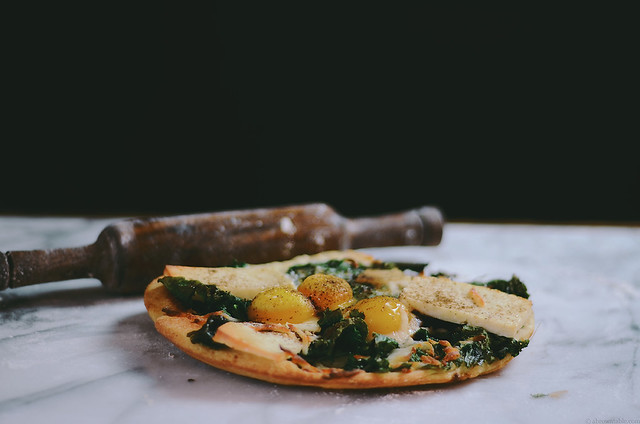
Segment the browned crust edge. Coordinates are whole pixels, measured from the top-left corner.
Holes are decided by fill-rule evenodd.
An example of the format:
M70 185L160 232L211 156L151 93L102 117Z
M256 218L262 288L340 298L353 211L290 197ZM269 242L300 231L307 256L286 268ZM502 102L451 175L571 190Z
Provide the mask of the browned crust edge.
M198 344L193 344L187 334L200 328L203 322L195 322L188 317L167 313L169 311L179 311L180 307L170 296L165 287L155 279L146 289L144 295L144 304L158 332L188 355L212 366L233 373L269 382L286 385L311 386L329 389L364 389L401 387L448 383L473 378L496 371L502 368L513 358L509 355L502 360L469 368L465 367L458 367L448 370L431 369L427 370L414 370L407 372L372 373L363 371L347 372L340 370L333 372L317 372L304 370L288 360L278 362L255 355L231 349L214 349Z

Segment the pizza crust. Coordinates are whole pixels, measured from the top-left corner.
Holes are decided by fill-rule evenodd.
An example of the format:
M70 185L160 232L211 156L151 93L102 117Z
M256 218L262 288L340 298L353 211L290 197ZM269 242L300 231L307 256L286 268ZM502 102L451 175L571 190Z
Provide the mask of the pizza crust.
M319 387L329 389L361 389L388 388L447 383L464 380L497 371L505 366L513 358L508 354L504 359L469 368L462 366L446 370L436 369L414 370L403 372L372 373L361 370L348 371L340 369L327 369L321 370L311 366L298 366L293 359L275 361L256 355L227 348L213 349L203 345L192 343L187 334L200 328L205 323L205 318L180 311L180 307L171 297L167 289L155 279L146 289L144 295L144 302L150 316L158 332L187 354L196 359L220 369L244 376L278 384Z

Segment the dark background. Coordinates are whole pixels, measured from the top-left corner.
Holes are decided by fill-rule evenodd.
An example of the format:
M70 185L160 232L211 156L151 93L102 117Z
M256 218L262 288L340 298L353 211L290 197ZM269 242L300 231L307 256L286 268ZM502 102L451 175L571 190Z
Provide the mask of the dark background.
M608 9L580 10L469 7L432 7L375 3L223 2L212 1L114 5L48 4L15 12L16 25L8 40L14 49L11 112L5 117L11 130L3 137L1 214L138 215L170 214L325 201L347 216L392 212L428 204L440 206L450 220L640 223L640 180L631 102L636 103L633 37L629 11Z

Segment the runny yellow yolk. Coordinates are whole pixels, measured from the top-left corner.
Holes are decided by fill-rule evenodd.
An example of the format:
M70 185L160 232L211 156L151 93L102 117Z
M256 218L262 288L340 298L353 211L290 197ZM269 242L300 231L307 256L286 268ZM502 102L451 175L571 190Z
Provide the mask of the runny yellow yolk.
M351 287L347 281L339 277L322 274L313 274L308 277L299 285L298 290L310 299L319 311L327 309L333 310L344 306L353 300L353 295Z
M315 311L314 307L310 300L301 293L296 290L280 287L275 287L258 293L252 301L248 308L248 316L251 321L266 323L301 323L314 317Z
M372 298L362 300L355 304L352 309L354 309L364 313L365 317L364 319L368 327L370 333L388 334L393 332L399 330L402 324L403 312L406 316L406 307L394 297L386 296L377 296Z

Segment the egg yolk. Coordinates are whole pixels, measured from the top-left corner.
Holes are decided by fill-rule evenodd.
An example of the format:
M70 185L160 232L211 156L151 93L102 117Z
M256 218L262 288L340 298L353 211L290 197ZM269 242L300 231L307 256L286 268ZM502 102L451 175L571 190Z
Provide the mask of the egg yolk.
M295 324L304 322L314 317L315 313L314 307L310 300L297 290L281 287L275 287L258 293L254 298L248 308L248 316L251 321L266 323L291 323Z
M406 307L398 299L388 296L378 296L361 300L354 305L352 309L357 310L365 315L364 319L368 327L370 333L388 334L393 332L399 330L402 324L403 312L406 316Z
M323 274L314 274L309 276L299 285L298 290L310 299L319 311L327 309L332 310L345 306L354 299L352 289L347 281L339 277Z

